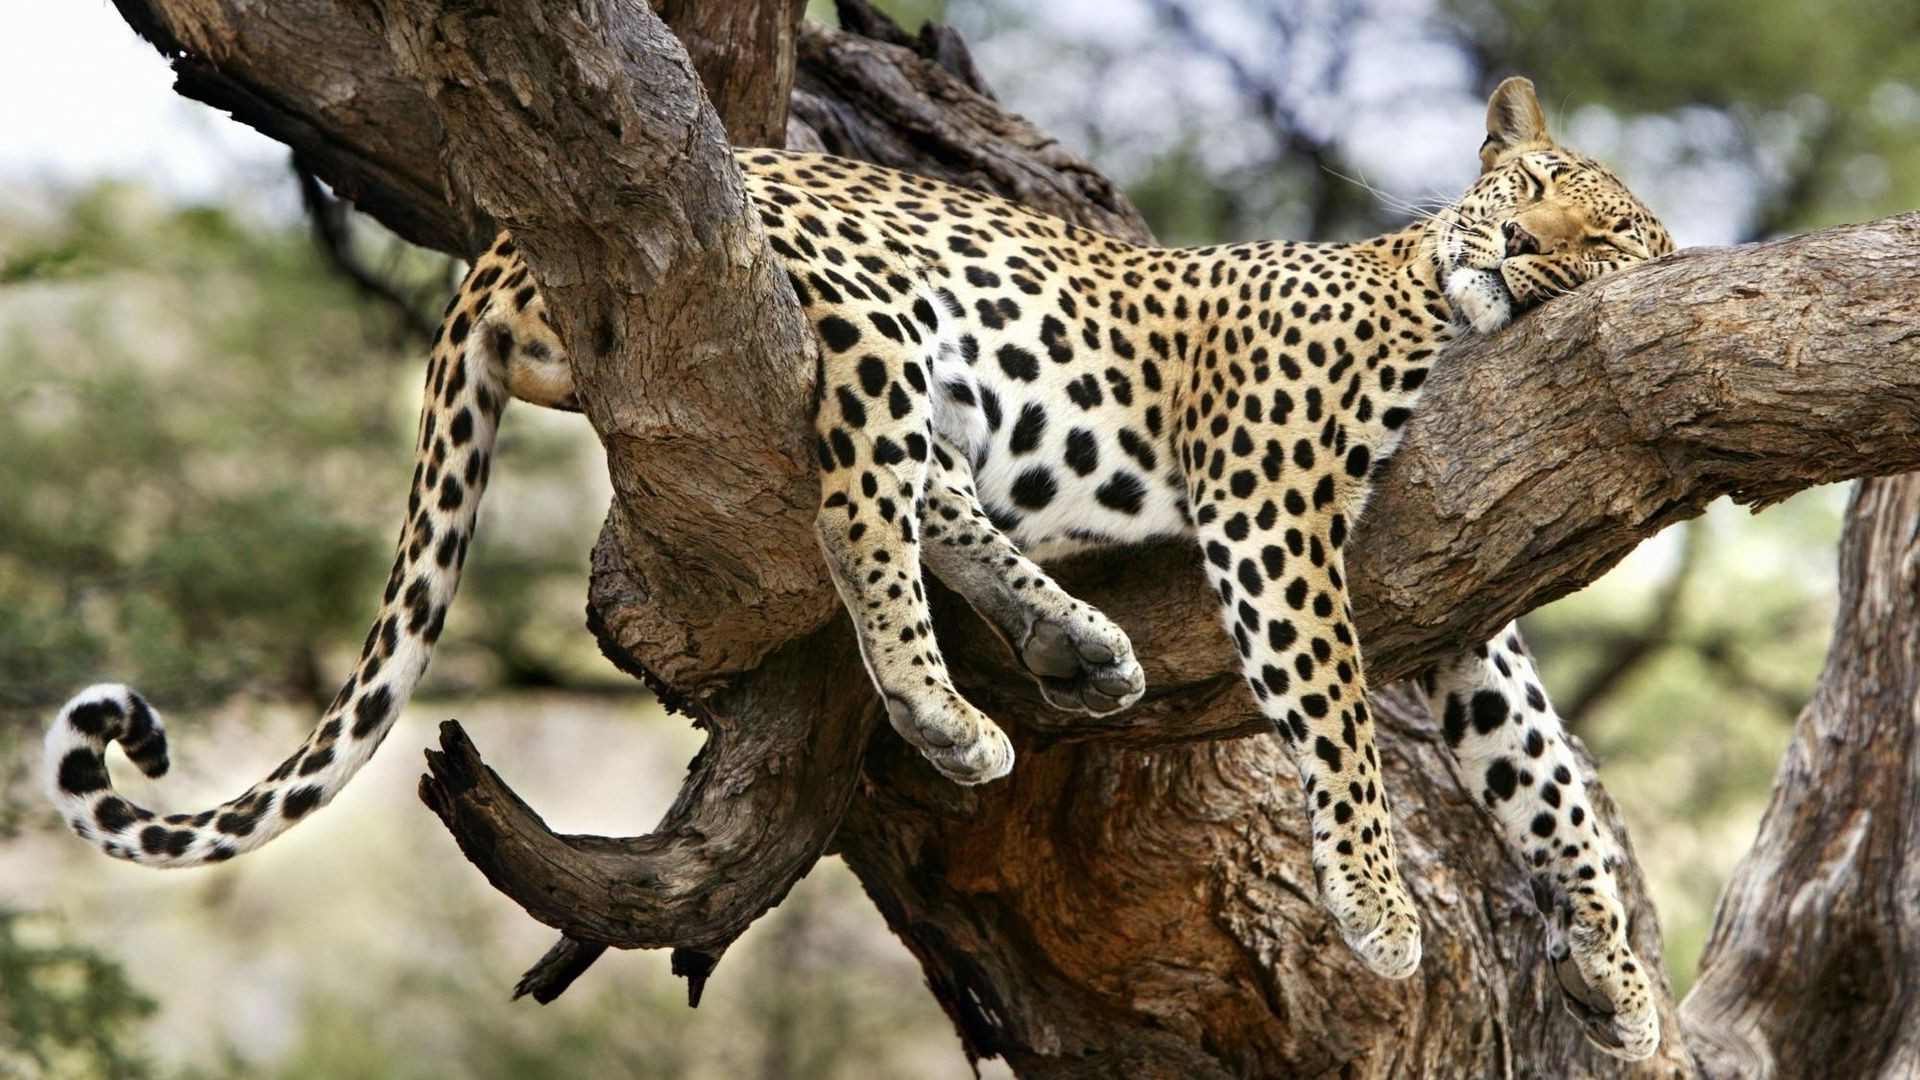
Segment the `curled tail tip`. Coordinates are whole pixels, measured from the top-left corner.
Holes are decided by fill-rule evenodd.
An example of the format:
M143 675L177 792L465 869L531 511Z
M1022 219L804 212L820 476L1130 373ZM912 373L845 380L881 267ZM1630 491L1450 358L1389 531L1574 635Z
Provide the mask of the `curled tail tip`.
M119 741L126 755L147 777L159 778L167 772L170 762L164 725L161 716L137 693L122 683L100 683L89 687L67 700L46 736L50 762L55 751L61 751L63 758L71 756L71 751L84 748L100 753L108 742Z

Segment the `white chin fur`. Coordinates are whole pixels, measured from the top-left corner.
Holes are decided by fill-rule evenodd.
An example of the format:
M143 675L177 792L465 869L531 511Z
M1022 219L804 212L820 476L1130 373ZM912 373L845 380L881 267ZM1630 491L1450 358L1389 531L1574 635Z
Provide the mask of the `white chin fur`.
M1445 283L1445 292L1453 307L1467 321L1473 332L1487 334L1498 330L1510 322L1513 315L1512 302L1497 271L1461 267L1450 272Z

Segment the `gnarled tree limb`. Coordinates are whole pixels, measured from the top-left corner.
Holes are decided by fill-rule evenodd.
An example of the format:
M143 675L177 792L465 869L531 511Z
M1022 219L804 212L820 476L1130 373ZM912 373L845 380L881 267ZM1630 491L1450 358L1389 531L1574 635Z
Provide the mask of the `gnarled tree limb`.
M1827 666L1795 730L1755 843L1723 893L1697 981L1683 1008L1683 1022L1704 1074L1717 1078L1920 1076L1920 858L1920 659L1920 473L1862 483L1849 506L1841 553L1841 606Z

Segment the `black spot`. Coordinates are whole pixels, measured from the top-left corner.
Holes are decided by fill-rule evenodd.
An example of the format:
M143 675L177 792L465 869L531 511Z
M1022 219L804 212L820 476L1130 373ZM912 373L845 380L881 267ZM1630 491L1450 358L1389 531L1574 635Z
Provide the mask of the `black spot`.
M1269 621L1267 629L1269 647L1276 652L1285 650L1297 640L1298 632L1291 622L1277 619Z
M98 738L105 734L110 723L124 718L124 712L118 702L107 700L89 702L76 707L68 715L68 723L81 733Z
M1122 449L1136 460L1144 471L1151 473L1157 469L1157 456L1152 447L1131 428L1121 428L1118 437Z
M1038 401L1030 401L1024 407L1011 432L1009 448L1014 454L1026 454L1036 449L1046 429L1047 420L1045 408Z
M1481 735L1489 734L1505 723L1509 715L1509 709L1506 700L1497 690L1477 690L1472 699L1471 707L1474 729Z
M1466 708L1458 695L1449 695L1444 708L1443 721L1443 733L1449 746L1457 748L1463 739L1467 728Z
M289 820L297 820L307 814L317 805L322 794L322 788L315 786L305 786L290 791L282 801L282 815Z
M1067 438L1065 458L1067 464L1079 475L1086 476L1096 471L1098 466L1097 440L1091 431L1076 427L1070 430Z
M870 397L878 397L886 388L889 381L886 367L883 361L873 356L868 356L861 359L857 366L857 373L865 393Z
M840 406L843 420L852 427L861 428L866 425L867 415L865 407L858 397L848 386L843 385L836 388L836 396Z
M987 421L990 431L998 431L1002 424L1003 418L1001 403L996 393L989 387L983 385L979 387L979 405Z
M1039 371L1038 360L1031 352L1013 345L1004 345L997 351L997 359L1002 369L1009 378L1025 382L1031 382L1037 379Z
M1261 553L1262 567L1269 580L1277 579L1283 572L1285 565L1285 556L1281 548L1277 545L1268 544L1263 547Z
M1498 800L1510 799L1514 794L1517 786L1517 775L1511 761L1505 757L1500 757L1486 771L1486 782L1488 791Z
M131 807L122 798L111 796L102 800L95 809L95 820L102 830L115 834L136 820Z
M1034 510L1043 508L1051 502L1057 492L1057 485L1050 471L1042 466L1033 466L1021 473L1011 486L1010 493L1015 504L1025 509Z
M828 315L820 320L816 327L818 333L823 342L835 352L844 352L852 348L860 339L860 332L853 324L836 315Z
M906 459L905 451L893 439L883 436L875 440L872 450L873 459L876 463L885 465L896 464Z
M106 789L110 786L103 759L96 753L88 749L80 748L68 752L62 759L57 771L57 778L60 788L69 794L80 795Z
M1303 578L1297 577L1287 586L1285 597L1290 608L1298 611L1304 607L1308 590L1307 584Z
M1238 566L1237 576L1242 588L1246 591L1249 596L1258 597L1264 591L1265 583L1256 564L1250 559L1242 559Z
M308 753L302 761L297 771L300 776L309 776L331 764L334 758L333 750L329 747Z
M1095 497L1103 506L1129 515L1138 514L1142 507L1146 487L1136 475L1125 471L1117 471L1096 490Z
M436 552L436 563L443 568L450 568L458 555L460 549L461 533L456 530L451 530L442 536Z
M1555 830L1556 823L1554 817L1551 813L1543 812L1534 817L1530 827L1534 835L1544 838L1552 836Z
M1314 750L1316 755L1326 763L1330 770L1337 772L1342 768L1342 753L1331 740L1324 736L1315 739Z
M352 736L357 739L365 738L387 718L392 706L392 695L390 689L383 685L363 694L356 703L354 709L356 719L352 731Z
M1102 404L1103 396L1098 382L1092 374L1086 374L1069 383L1067 387L1069 398L1082 409L1090 410Z
M1073 351L1067 339L1067 330L1058 318L1049 314L1043 318L1040 333L1040 340L1047 350L1050 361L1057 363L1067 363L1073 359Z

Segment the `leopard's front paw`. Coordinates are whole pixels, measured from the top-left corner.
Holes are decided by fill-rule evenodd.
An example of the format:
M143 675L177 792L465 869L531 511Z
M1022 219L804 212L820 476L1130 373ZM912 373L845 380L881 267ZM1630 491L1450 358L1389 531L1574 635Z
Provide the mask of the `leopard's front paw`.
M1117 711L1138 701L1145 689L1144 674L1123 631L1099 612L1088 609L1073 614L1035 619L1017 648L1023 663L1035 677L1048 703L1059 709L1102 715Z
M1416 911L1402 885L1395 878L1384 884L1371 880L1334 882L1328 874L1322 880L1322 900L1345 940L1371 971L1388 979L1405 979L1418 969L1422 955L1421 931Z
M1624 916L1616 904L1605 898L1582 897L1578 900L1579 920L1571 929L1565 954L1553 957L1556 977L1563 991L1566 1008L1579 1021L1588 1040L1611 1056L1635 1062L1650 1057L1658 1047L1660 1022L1652 989L1645 970L1626 941Z
M998 725L953 692L912 702L891 695L884 700L891 724L947 778L964 785L980 784L1006 776L1013 768L1014 752L1009 739Z

